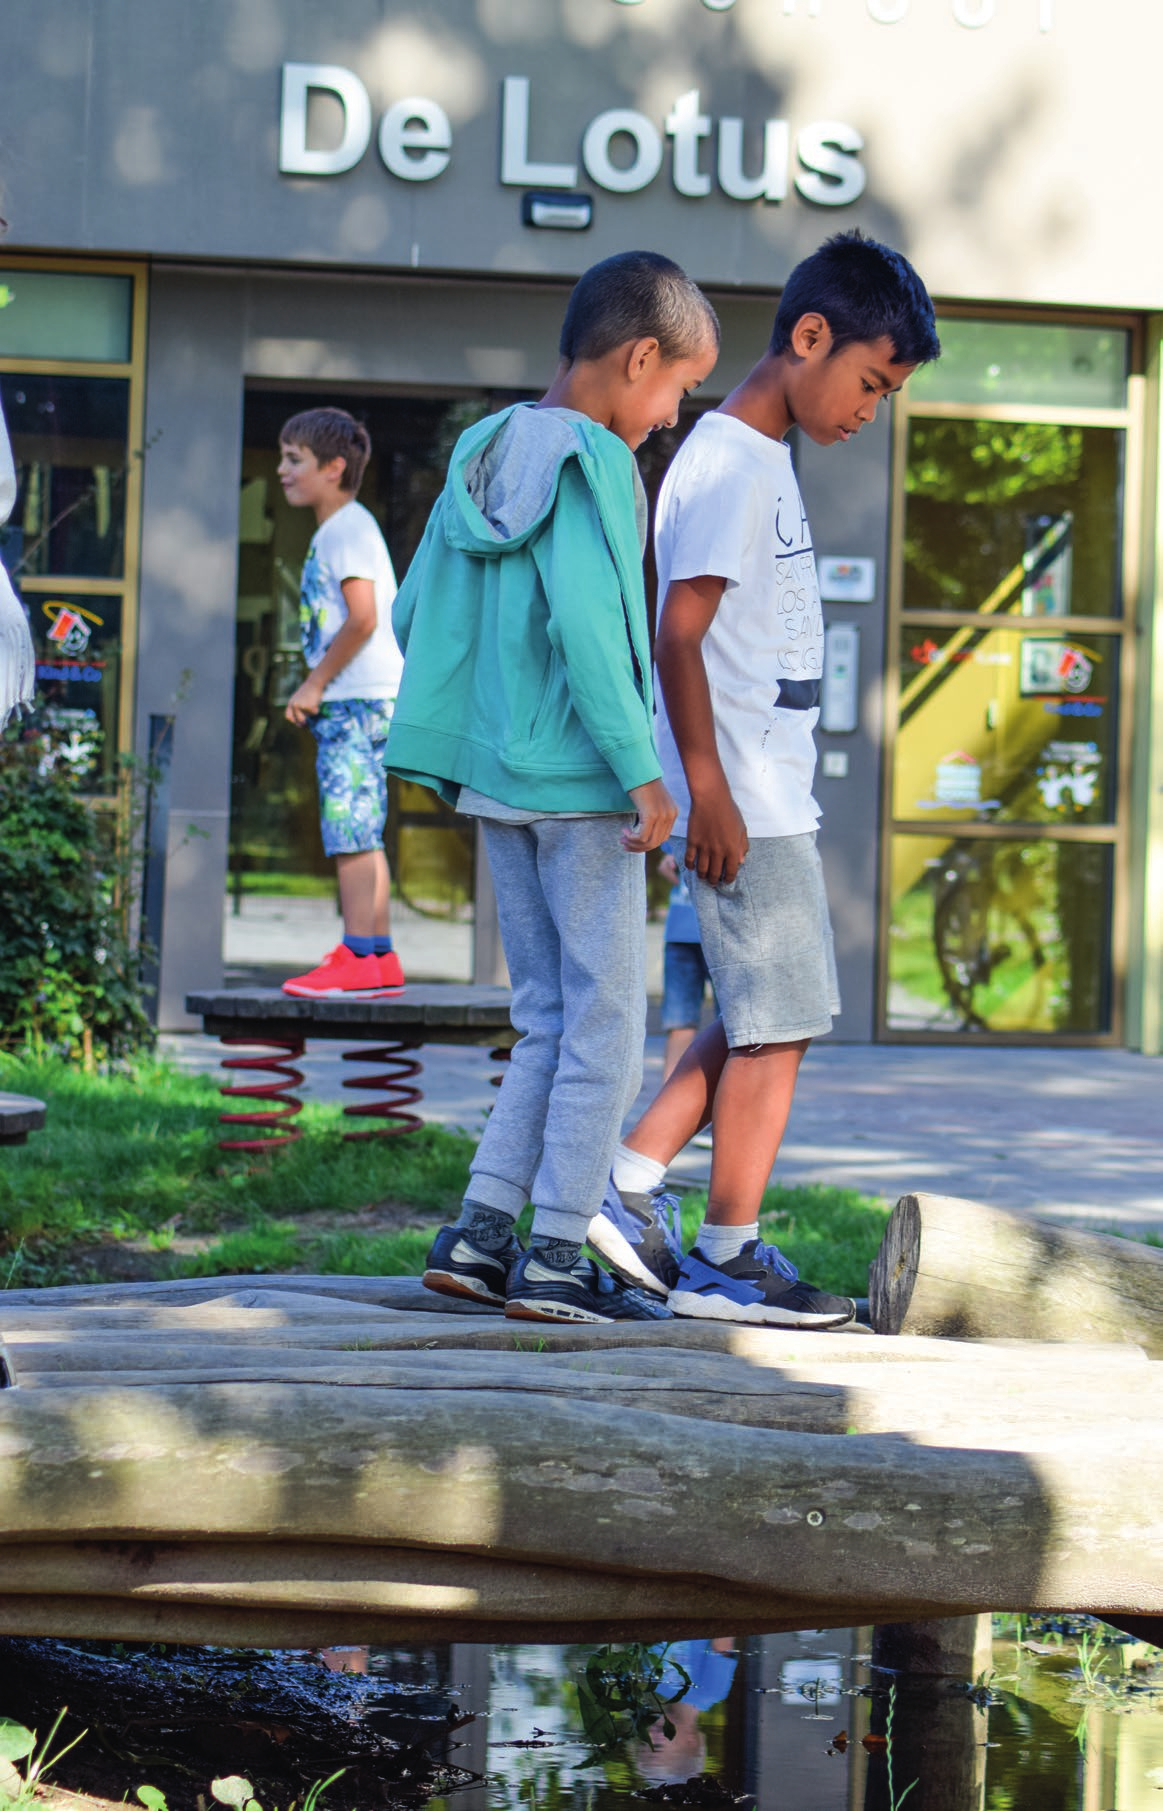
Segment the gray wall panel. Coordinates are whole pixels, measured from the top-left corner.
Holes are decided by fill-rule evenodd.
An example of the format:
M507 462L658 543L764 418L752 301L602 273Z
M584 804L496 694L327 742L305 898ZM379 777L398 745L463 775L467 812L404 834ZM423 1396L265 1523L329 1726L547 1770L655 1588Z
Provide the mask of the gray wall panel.
M235 279L162 271L151 281L147 375L141 602L137 702L138 747L144 750L151 712L176 715L159 1020L165 1028L186 1024L181 1002L188 988L221 983L221 914L226 872L226 832L229 801L241 434L242 292Z
M799 439L795 459L817 555L870 557L876 560L877 598L872 604L824 604L825 622L852 622L860 627L860 710L858 727L853 733L816 735L822 763L817 769L815 795L823 812L819 841L835 935L842 1009L833 1034L844 1041L867 1042L873 1035L880 816L882 704L891 450L890 417L882 405L876 421L845 447L821 448ZM831 749L848 753L848 776L830 779L823 776L822 758Z

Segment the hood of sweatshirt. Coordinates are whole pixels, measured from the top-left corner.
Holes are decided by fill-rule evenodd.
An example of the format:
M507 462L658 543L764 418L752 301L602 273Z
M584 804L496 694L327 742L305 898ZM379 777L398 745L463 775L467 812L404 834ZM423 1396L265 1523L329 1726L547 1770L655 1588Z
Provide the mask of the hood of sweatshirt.
M500 554L520 548L537 532L553 508L562 464L570 457L585 454L597 425L587 416L573 410L518 404L499 416L491 416L466 433L449 473L444 533L450 545L475 554ZM645 526L645 500L635 462L631 458L641 534Z

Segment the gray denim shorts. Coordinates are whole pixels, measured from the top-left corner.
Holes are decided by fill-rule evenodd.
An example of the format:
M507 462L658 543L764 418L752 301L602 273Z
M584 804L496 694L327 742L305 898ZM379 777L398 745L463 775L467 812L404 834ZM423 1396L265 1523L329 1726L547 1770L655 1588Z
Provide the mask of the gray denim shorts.
M786 837L755 839L733 883L715 886L690 874L690 892L698 916L701 940L730 1048L796 1041L826 1035L840 1006L832 933L815 831Z

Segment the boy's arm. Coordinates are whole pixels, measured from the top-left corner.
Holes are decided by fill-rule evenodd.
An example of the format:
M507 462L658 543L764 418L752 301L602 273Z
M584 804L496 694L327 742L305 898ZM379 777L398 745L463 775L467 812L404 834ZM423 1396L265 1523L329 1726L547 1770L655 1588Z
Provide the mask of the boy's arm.
M318 663L288 701L285 712L287 719L301 727L319 712L326 688L349 663L372 636L377 622L375 589L372 579L350 578L343 581L341 587L348 616Z
M711 575L673 581L668 589L657 638L655 656L669 720L692 797L684 865L712 884L733 881L749 847L746 826L730 791L718 751L711 702L701 645L719 607L726 581Z
M554 529L540 536L531 546L549 609L546 632L564 665L572 705L595 745L638 808L637 790L660 780L661 770L654 741L652 720L631 646L622 582L587 481L574 460L568 460L560 472Z

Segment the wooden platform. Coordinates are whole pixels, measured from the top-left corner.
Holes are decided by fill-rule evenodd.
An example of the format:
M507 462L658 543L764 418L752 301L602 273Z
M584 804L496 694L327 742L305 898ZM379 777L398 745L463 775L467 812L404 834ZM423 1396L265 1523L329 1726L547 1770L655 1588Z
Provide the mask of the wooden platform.
M10 1388L0 1392L0 1632L283 1646L352 1641L648 1638L941 1617L997 1608L1155 1614L1163 1610L1163 1365L1132 1345L1069 1345L779 1332L684 1321L587 1329L513 1322L441 1300L412 1280L283 1277L5 1293L0 1302Z
M424 1120L415 1109L423 1100L419 1051L427 1044L486 1046L504 1055L517 1039L509 1018L510 990L504 987L431 983L408 985L401 993L377 998L299 998L271 988L210 990L187 995L185 1010L202 1018L204 1031L224 1041L223 1064L237 1079L224 1093L252 1102L248 1111L223 1113L224 1124L259 1129L259 1134L221 1140L223 1148L248 1149L290 1141L298 1135L292 1122L303 1104L294 1090L303 1086L304 1075L293 1066L312 1040L340 1041L356 1048L345 1053L352 1061L381 1063L379 1074L353 1075L343 1087L372 1093L370 1100L345 1106L344 1114L360 1124L346 1136L356 1138L417 1130ZM240 1057L229 1054L234 1046L270 1046L265 1053Z
M504 1045L515 1041L509 1018L510 990L504 987L467 984L424 983L407 985L401 993L370 999L338 996L324 999L296 998L271 987L194 991L185 998L186 1011L202 1018L204 1031L211 1035L264 1040L291 1037L359 1042L399 1039L417 1044Z
M42 1129L46 1118L46 1104L36 1098L0 1091L0 1144L24 1144L30 1132Z

